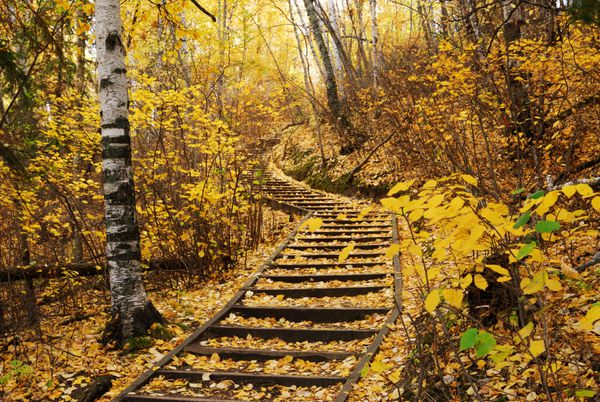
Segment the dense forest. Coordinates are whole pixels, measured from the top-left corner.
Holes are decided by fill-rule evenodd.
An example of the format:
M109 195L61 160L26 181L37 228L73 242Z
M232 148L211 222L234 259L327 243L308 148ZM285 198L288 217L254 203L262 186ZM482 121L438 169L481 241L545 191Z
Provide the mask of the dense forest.
M0 400L123 400L426 401L597 401L600 383L600 0L0 0ZM292 350L282 339L289 329L336 330L342 340L373 327L373 337L350 344L305 341L298 353L253 357L243 365L219 352L182 354L176 346L216 317L226 325L282 329L278 339L239 334L233 344L202 343L205 348ZM245 306L269 308L387 307L390 311L326 329L324 316L247 317L238 312L221 319L220 309L241 304L241 290ZM198 382L161 375L141 384L144 395L120 394L143 372L170 368L179 364L205 371ZM274 279L284 271L262 272L279 258L297 263L299 279ZM309 387L280 377L304 372L331 377ZM247 377L208 374L238 370L271 374L256 386ZM357 346L366 350L349 357L335 355ZM169 398L168 387L178 390L189 399ZM334 384L337 378L351 378L339 391ZM283 249L289 245L305 254L287 255ZM201 383L214 390L200 395Z

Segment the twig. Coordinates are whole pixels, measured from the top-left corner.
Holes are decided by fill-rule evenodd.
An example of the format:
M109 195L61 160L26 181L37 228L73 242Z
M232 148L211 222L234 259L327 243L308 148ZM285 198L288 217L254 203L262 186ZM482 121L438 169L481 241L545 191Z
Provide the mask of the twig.
M203 13L211 18L213 22L216 22L217 20L215 16L211 13L208 11L195 0L191 0L192 3Z
M590 267L597 264L600 264L600 252L599 250L590 260L583 264L577 267L576 269L579 273Z

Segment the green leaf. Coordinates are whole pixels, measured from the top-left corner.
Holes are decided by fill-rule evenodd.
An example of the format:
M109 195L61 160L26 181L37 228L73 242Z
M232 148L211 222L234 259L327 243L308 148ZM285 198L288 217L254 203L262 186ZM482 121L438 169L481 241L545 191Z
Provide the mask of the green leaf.
M468 328L462 335L460 339L460 351L462 351L473 347L475 344L476 339L478 331L476 328Z
M515 229L517 229L523 226L528 223L531 216L531 211L526 211L526 212L522 214L516 222L513 227Z
M476 353L476 357L479 358L486 356L496 345L496 341L495 337L491 334L486 332L480 332L477 336L476 342L477 344Z
M545 194L546 193L542 190L538 190L538 191L530 195L530 198L533 199L538 199L544 196Z
M551 221L544 220L537 222L535 228L536 232L541 233L550 233L560 229L560 223L555 221Z
M518 252L515 259L520 260L529 255L535 248L537 244L535 241L533 241L523 246Z
M520 188L511 192L512 195L516 195L520 194L526 190L524 188Z
M578 390L575 392L576 396L581 397L593 397L596 395L596 391L584 389L580 390Z

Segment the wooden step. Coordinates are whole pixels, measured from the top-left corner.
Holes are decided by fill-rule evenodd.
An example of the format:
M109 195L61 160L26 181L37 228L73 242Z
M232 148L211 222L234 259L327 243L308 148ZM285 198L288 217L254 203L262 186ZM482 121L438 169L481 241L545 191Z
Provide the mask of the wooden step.
M128 394L121 399L121 401L134 402L251 402L246 400L232 399L217 399L213 398L193 397L180 396L176 394L172 394L167 396L159 396L144 394L135 395L133 394Z
M211 381L220 381L228 379L235 382L246 383L256 383L265 386L269 384L306 386L329 386L345 382L345 377L329 376L286 375L264 374L236 372L211 372L191 370L171 370L161 369L156 371L156 375L163 376L168 379L186 379L192 382L202 382L202 377L208 375Z
M312 249L321 250L326 250L343 249L349 245L347 244L316 244L312 245L298 244L291 244L286 247L286 249L301 250L308 250ZM389 246L389 243L357 243L353 249L358 250L364 249L364 250L381 248Z
M321 242L344 241L353 241L357 243L362 242L367 242L375 240L384 239L392 239L392 233L383 233L380 235L376 235L368 237L364 237L340 236L333 236L311 237L306 237L304 236L300 237L296 237L296 241L311 242Z
M269 295L282 295L291 298L314 297L328 297L351 296L361 295L380 291L390 286L363 286L361 287L344 287L322 288L283 288L279 289L269 288L270 289L254 287L250 289L255 293L263 293Z
M206 329L205 338L226 337L237 337L244 338L249 335L259 338L266 339L279 338L287 342L310 341L319 341L323 342L338 341L345 341L368 338L376 333L379 329L348 329L344 328L326 329L320 328L316 329L308 328L282 328L260 327L241 326L229 325L214 325Z
M306 254L286 254L287 258L292 260L294 255L301 257L299 258L312 259L329 258L333 258L337 259L339 257L339 253L304 253ZM349 254L348 258L370 258L377 257L387 254L383 252L377 252L355 253L353 252ZM276 258L281 260L284 256L284 255L280 253Z
M360 281L378 279L382 279L392 274L380 273L360 273L354 274L351 273L347 274L325 274L293 275L268 275L264 274L259 277L274 281L290 283L309 282L322 282L338 280L339 281Z
M309 321L322 323L339 322L347 322L360 320L369 315L376 314L387 314L390 308L376 308L372 307L366 308L318 307L298 307L294 306L284 307L252 306L247 306L236 304L230 310L231 313L245 317L285 319L289 321L296 322Z
M239 348L226 348L208 347L200 345L196 343L186 346L185 350L190 353L198 355L211 356L216 353L221 359L226 358L241 360L262 360L279 359L288 356L305 360L314 361L343 360L349 357L358 355L361 353L343 352L320 352L292 350L282 350L278 351L270 350L251 349Z
M324 269L331 268L342 268L351 266L354 267L368 267L384 265L386 264L384 262L362 261L361 262L339 263L295 263L287 264L275 263L271 263L269 266L273 268L287 269L308 268Z

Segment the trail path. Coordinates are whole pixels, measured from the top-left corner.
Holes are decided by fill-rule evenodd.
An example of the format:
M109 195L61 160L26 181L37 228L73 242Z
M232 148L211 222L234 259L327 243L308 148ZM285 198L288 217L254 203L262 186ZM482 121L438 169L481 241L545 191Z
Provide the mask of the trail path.
M262 189L263 197L270 205L294 213L301 213L304 217L289 237L276 248L270 257L243 286L224 308L125 390L115 401L248 401L265 400L288 401L345 401L366 365L378 348L388 330L387 324L393 323L399 313L394 298L400 287L399 259L397 255L385 256L390 244L398 240L395 217L351 200L307 188L286 178L256 169L246 173L244 178ZM355 245L345 260L339 255L348 251L351 243Z

